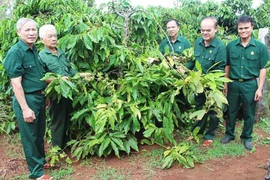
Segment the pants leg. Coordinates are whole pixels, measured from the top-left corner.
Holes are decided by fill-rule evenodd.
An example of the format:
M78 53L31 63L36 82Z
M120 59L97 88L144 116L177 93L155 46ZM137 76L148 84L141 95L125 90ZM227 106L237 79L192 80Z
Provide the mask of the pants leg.
M204 136L204 139L207 140L212 140L214 138L216 129L218 128L219 123L219 119L216 115L218 114L214 111L209 111L207 114L210 120L209 121L209 127Z
M257 82L255 79L253 80L242 83L240 96L242 100L243 109L244 113L244 124L241 136L239 137L245 142L249 142L252 140L252 136L251 135L253 130L254 118L255 117L256 103L258 102L254 101L254 99L255 93L257 89Z
M228 91L227 98L229 106L228 105L227 113L226 126L226 130L225 137L232 139L236 138L235 137L234 133L236 120L240 105L239 90L239 83L241 82L233 81L235 82L228 83Z
M13 108L18 122L21 138L26 159L30 173L29 178L38 178L44 174L43 167L45 160L44 142L45 126L45 122L46 118L45 113L45 97L37 95L32 95L28 94L30 95L25 95L26 100L29 107L34 111L36 118L33 123L28 123L24 121L22 111L19 104L15 97L13 100Z
M51 104L49 111L49 112L51 119L51 126L50 124L52 138L52 142L53 146L57 146L63 149L68 141L68 137L67 132L69 127L70 119L70 114L72 111L72 101L69 99L63 98L62 97L58 103L56 101L52 101Z
M204 115L204 117L200 120L196 120L191 130L192 132L196 127L200 127L200 129L198 133L199 134L203 134L206 126L207 116L208 115ZM202 93L200 94L198 94L195 98L195 109L197 110L201 110L206 100L206 98L204 94Z

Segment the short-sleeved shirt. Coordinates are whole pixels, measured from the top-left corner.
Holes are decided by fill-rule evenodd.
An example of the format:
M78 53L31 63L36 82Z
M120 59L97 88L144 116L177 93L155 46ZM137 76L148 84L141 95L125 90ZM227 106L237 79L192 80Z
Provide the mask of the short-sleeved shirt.
M172 52L172 48L173 48L174 53L179 54L180 54L186 49L190 48L191 46L189 41L183 37L179 35L178 36L175 42L173 43L169 37L169 41L168 38L163 39L159 47L159 51L163 54L165 53L165 49L168 48L170 52ZM171 42L171 45L170 44ZM172 45L172 47L171 46Z
M57 48L58 55L55 54L50 51L49 49L45 48L40 52L40 55L41 59L45 66L46 72L52 72L56 74L58 74L62 76L73 76L76 74L76 70L72 68L66 57L65 53L62 50L58 49Z
M201 66L203 74L204 73L205 74L212 70L220 70L224 71L226 63L226 47L222 41L216 37L214 37L214 38L208 46L206 46L202 37L200 37L195 41L194 52L195 60L199 62ZM193 60L194 64L196 63ZM195 69L196 71L196 66Z
M265 68L266 64L269 59L268 52L266 46L262 43L260 41L256 40L252 37L250 41L245 48L241 43L241 42L240 38L234 40L228 43L227 48L227 65L230 65L230 69L229 76L232 79L250 79L259 77L260 70L264 68Z
M30 93L36 91L44 90L46 87L46 83L40 80L43 77L45 73L36 47L33 44L32 50L24 41L20 40L13 46L12 46L8 52L4 62L4 67L10 79L15 78L22 76L22 80L21 83L25 93Z

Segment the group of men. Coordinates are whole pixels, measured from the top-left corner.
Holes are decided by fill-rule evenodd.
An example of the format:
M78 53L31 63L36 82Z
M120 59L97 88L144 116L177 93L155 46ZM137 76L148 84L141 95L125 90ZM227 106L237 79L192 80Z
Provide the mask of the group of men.
M54 178L44 173L44 169L49 168L50 167L45 158L44 141L44 137L46 126L46 106L49 106L49 113L51 120L51 125L52 145L64 149L68 140L67 132L69 125L70 117L70 113L72 110L72 104L71 100L62 97L59 102L53 100L46 104L46 100L43 92L47 85L52 79L45 82L40 79L44 77L46 72L53 72L61 75L64 79L68 77L76 74L76 72L70 65L63 51L57 48L57 35L55 27L49 24L41 27L39 31L39 35L41 40L44 45L44 48L39 54L34 43L36 42L38 35L37 25L34 20L27 18L22 18L17 21L17 33L20 38L19 42L12 46L8 52L4 62L4 66L8 75L10 78L14 93L13 104L13 108L18 122L21 138L26 159L30 173L29 178L41 180L50 180Z
M38 34L37 25L34 20L27 18L22 18L17 21L17 33L20 39L8 52L4 62L4 66L9 77L14 91L13 107L18 123L22 142L30 174L29 178L42 180L54 178L44 173L44 169L48 167L45 159L44 140L46 121L46 100L42 92L51 80L44 82L40 80L44 76L46 72L53 72L60 75L65 79L77 73L70 65L63 51L57 48L57 34L54 25L45 25L40 28L39 33L40 38L45 47L39 54L35 45ZM239 38L231 42L226 46L215 36L218 29L216 17L207 17L202 20L201 25L201 32L202 36L195 41L194 52L196 59L201 65L203 73L207 73L213 70L220 70L225 71L226 76L233 81L224 85L224 92L227 96L229 105L228 110L228 117L226 121L226 135L221 141L223 144L228 143L235 138L234 132L237 113L240 105L243 105L245 122L241 137L246 149L251 150L252 148L251 137L254 119L256 102L262 98L262 89L266 75L266 64L268 60L268 53L266 48L263 44L252 37L253 23L253 19L248 16L241 16L237 23ZM49 112L51 121L52 144L63 149L68 141L68 137L66 133L69 126L70 114L72 110L72 103L69 99L63 98L58 102L51 100ZM186 49L191 47L190 42L184 38L178 35L179 28L179 24L176 19L171 19L166 24L168 33L170 37L163 40L160 45L160 50L164 55L166 46L171 51L180 54ZM209 146L213 141L219 120L216 116L216 112L210 110L200 121L196 121L193 128L200 127L200 133L203 133L206 126L206 119L210 117L209 128L204 135L204 139L203 146ZM202 108L206 100L204 93L195 96L195 106L197 110ZM194 65L195 61L191 61L186 65L187 68L196 70ZM256 78L259 78L258 83Z
M195 42L194 49L195 61L189 61L186 65L187 69L196 70L194 65L196 61L201 65L202 73L206 74L212 70L220 70L225 72L225 76L233 81L226 84L225 82L223 92L227 96L228 104L225 136L221 141L222 144L226 144L235 139L235 125L239 107L242 106L244 115L244 123L242 133L240 137L244 145L247 150L252 150L252 135L256 105L256 104L262 97L262 93L264 82L266 78L266 65L269 58L268 52L266 46L262 43L254 38L252 34L254 22L251 16L241 16L237 22L237 27L239 38L229 42L227 46L219 39L215 36L218 30L217 19L214 17L207 17L202 20L201 25L201 36ZM180 54L186 49L190 47L190 44L188 40L178 34L179 28L179 24L176 19L169 19L166 24L167 30L169 37L164 39L161 43L159 49L164 55L166 47L171 52ZM200 127L199 134L204 134L204 141L202 145L207 147L212 144L216 129L218 128L219 122L216 112L211 110L200 120L196 120L192 128L192 132L196 127ZM204 106L206 99L204 92L195 96L195 109L200 110ZM207 123L207 119L209 119L209 129L204 133Z

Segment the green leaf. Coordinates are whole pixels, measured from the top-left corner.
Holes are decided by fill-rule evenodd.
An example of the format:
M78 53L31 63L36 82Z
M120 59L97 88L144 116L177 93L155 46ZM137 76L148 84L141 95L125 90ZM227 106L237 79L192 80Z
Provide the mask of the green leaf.
M112 141L111 140L111 145L114 151L116 156L119 157L120 157L119 154L119 150L116 144Z
M100 147L98 152L98 156L101 157L102 156L104 151L108 146L110 144L111 140L108 136L106 139L105 137L105 139L102 143Z
M154 143L155 142L151 142L151 141L147 139L143 139L139 142L142 144L153 145Z
M186 159L189 166L193 168L194 166L194 161L192 157L191 156L187 156Z
M111 137L112 142L113 141L118 145L119 149L124 150L125 149L122 141L120 138L117 138Z
M174 162L173 157L169 156L167 156L164 160L163 162L162 169L169 168L171 167L173 162Z
M156 129L150 128L148 129L142 133L145 135L143 136L147 138L151 136L155 130Z
M133 149L137 151L139 151L138 147L138 143L136 138L129 138L128 141L129 144L132 148Z
M196 117L197 120L201 120L206 113L206 110L202 109L203 110L199 110L194 112L190 115L190 119L194 119Z
M88 50L92 50L93 48L91 38L87 33L84 37L83 35L83 41L85 46Z
M71 165L72 163L71 159L68 157L67 157L65 161L67 164Z

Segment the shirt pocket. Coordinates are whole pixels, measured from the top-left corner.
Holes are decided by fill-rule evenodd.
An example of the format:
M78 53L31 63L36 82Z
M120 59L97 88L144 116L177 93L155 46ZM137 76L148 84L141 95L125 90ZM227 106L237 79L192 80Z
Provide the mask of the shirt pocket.
M249 51L249 53L248 51L246 55L247 61L247 66L250 67L258 67L259 65L259 56L258 52L254 51Z
M23 64L24 72L27 74L35 74L37 72L35 63L33 62L34 63L29 63Z
M240 65L239 61L241 60L240 53L241 52L232 52L230 55L230 64L233 65Z
M201 53L197 52L195 54L194 52L195 60L196 60L200 62L200 59Z
M205 70L209 70L215 63L215 58L213 57L216 57L212 54L210 55L206 55L204 58L203 64L202 65Z

